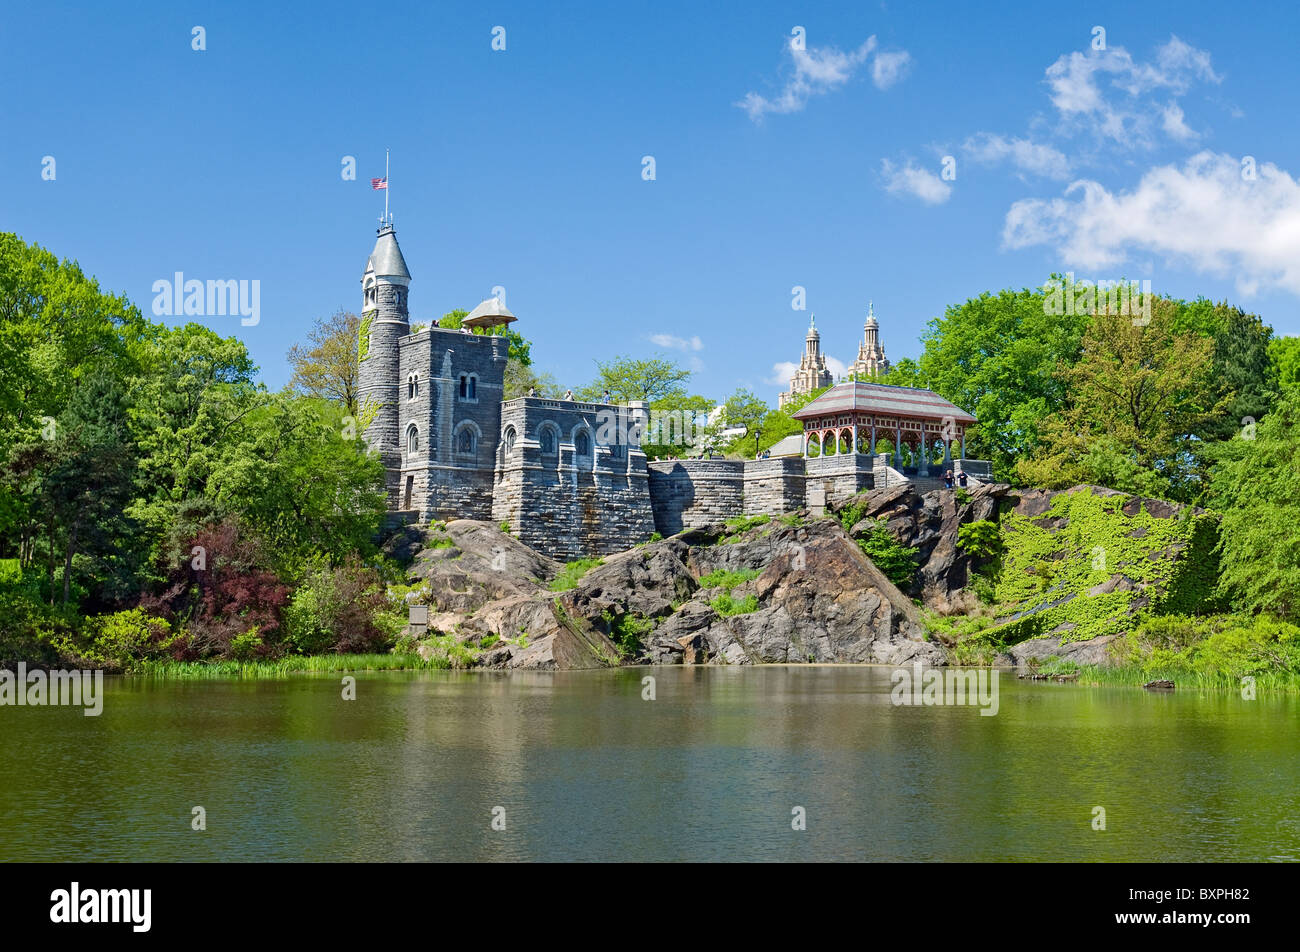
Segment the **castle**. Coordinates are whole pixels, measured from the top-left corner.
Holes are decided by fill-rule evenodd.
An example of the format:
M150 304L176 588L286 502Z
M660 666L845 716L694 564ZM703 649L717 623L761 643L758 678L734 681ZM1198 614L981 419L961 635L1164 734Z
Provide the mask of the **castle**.
M381 226L362 278L363 306L360 325L358 399L368 420L363 436L384 462L389 510L397 521L420 523L465 518L505 523L519 540L555 559L608 555L661 535L742 515L775 515L806 507L819 509L835 497L895 481L930 479L930 464L939 465L939 446L948 467L986 477L987 464L964 460L964 434L973 417L929 391L854 382L838 385L793 415L804 424L803 455L751 460L712 458L648 461L638 441L649 414L643 403L620 405L533 397L503 400L508 338L490 333L474 334L473 327L490 331L516 319L495 297L475 307L460 329L409 326L408 297L411 278L391 222ZM877 433L892 446L892 453L877 452ZM958 439L963 451L954 461L951 450Z

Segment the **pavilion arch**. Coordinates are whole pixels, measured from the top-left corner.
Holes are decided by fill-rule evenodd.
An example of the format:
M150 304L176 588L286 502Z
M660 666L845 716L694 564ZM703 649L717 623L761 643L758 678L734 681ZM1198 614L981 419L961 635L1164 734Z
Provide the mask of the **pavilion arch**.
M811 458L815 458L821 456L821 439L819 433L811 432L806 435L806 455Z
M848 454L854 452L852 428L845 428L838 431L837 454Z

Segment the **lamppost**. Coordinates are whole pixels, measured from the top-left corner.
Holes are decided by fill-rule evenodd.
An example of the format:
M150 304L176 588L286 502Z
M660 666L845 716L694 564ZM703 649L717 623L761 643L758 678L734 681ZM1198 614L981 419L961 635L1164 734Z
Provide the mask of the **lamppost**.
M759 449L759 444L761 437L761 429L756 428L755 433L755 445L756 453L755 458L758 459Z

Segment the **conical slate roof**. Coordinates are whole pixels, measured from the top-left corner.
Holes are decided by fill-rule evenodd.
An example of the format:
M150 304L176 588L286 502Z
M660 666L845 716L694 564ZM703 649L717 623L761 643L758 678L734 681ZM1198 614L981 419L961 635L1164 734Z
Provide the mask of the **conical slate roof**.
M474 327L479 326L488 327L511 323L518 320L506 307L497 296L492 296L480 303L462 322L462 326Z
M396 277L410 280L411 276L408 270L395 236L395 232L391 226L386 226L381 229L374 249L367 263L366 271L382 277Z

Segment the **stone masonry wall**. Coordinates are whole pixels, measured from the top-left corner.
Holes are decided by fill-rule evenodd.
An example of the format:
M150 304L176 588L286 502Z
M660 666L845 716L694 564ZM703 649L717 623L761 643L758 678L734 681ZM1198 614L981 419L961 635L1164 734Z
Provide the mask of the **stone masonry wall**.
M745 461L743 474L744 514L749 515L765 514L777 515L803 508L805 504L805 460L799 456Z
M493 521L506 522L519 540L550 557L566 560L610 554L647 541L655 529L644 453L637 444L627 409L606 405L526 397L503 403L492 514Z
M805 459L807 508L815 512L821 512L833 501L844 499L864 489L874 488L873 459L870 455L853 453Z
M721 522L744 513L744 462L737 460L692 460L656 461L649 463L650 496L653 503L655 529L665 537L686 529Z

